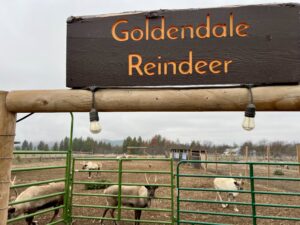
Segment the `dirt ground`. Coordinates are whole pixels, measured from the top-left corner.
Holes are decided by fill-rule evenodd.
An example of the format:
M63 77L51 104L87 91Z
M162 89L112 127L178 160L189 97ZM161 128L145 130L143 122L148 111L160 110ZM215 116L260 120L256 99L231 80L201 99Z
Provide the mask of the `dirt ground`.
M252 224L252 220L248 218L235 217L231 216L222 216L180 213L180 218L186 220L220 223L225 224ZM63 178L65 173L64 169L53 169L44 171L19 172L13 175L17 175L17 184L39 181L58 178ZM300 181L263 181L257 180L254 187L258 191L297 192L300 188ZM128 161L123 164L123 170L160 171L170 171L170 167L169 162L141 161ZM189 203L184 202L180 203L180 210L187 210L236 214L233 210L233 206L223 209L220 204L206 203ZM262 195L256 194L256 203L265 203L295 205L300 205L300 196L268 195ZM300 217L300 209L281 208L271 207L256 207L257 215L269 216ZM180 178L180 187L203 188L213 188L213 178L183 178ZM75 181L86 181L90 182L105 179L114 182L118 182L118 174L114 173L102 172L98 177L94 174L92 179L88 179L87 173L77 172L75 176ZM181 198L197 200L215 200L216 192L200 191L180 191ZM14 167L27 167L53 165L64 165L64 160L47 160L45 159L41 162L34 160L27 159L15 163ZM106 206L105 197L86 196L74 196L72 204L99 205ZM90 216L101 217L104 209L94 208L73 207L73 215L78 216ZM171 221L171 214L168 212L154 212L144 211L141 219L157 221ZM193 168L189 165L182 165L181 169L181 173L188 174L215 174L215 164L211 164L206 171ZM124 173L122 179L123 182L140 183L146 183L145 178L143 173ZM298 222L283 220L257 219L257 224L287 225L300 224L300 220ZM171 209L171 200L153 200L151 208ZM104 190L86 190L84 185L79 184L74 186L74 193L102 193ZM170 187L159 187L156 193L156 197L170 197L171 191ZM39 221L39 225L47 224L53 213L48 213L34 218ZM267 170L266 166L255 166L255 176L267 176ZM112 169L116 170L118 166L116 162L106 161L102 161L103 169L111 170ZM87 220L75 219L74 224L82 225L93 224L100 224L99 220ZM158 184L170 184L170 175L158 175ZM233 175L238 175L245 172L245 166L234 165L232 169ZM251 198L250 194L246 193L238 196L236 201L251 203ZM218 174L229 175L229 166L218 164ZM296 169L284 169L285 177L299 177ZM237 214L252 214L251 206L238 206L240 212ZM133 210L122 210L122 218L134 219L134 215ZM249 182L245 182L245 191L250 189ZM271 174L278 167L273 166L270 168ZM18 225L26 224L24 221L13 223ZM105 221L106 225L114 224L112 221ZM118 224L134 224L131 222L121 222ZM76 165L76 169L80 169L79 161ZM154 181L154 174L149 177ZM174 206L176 210L176 198L175 197ZM176 163L174 163L174 172L176 168ZM221 196L226 199L225 193ZM13 199L14 193L10 193ZM110 218L109 212L106 216ZM176 192L174 189L174 195L176 196ZM23 189L19 189L19 194L22 190Z

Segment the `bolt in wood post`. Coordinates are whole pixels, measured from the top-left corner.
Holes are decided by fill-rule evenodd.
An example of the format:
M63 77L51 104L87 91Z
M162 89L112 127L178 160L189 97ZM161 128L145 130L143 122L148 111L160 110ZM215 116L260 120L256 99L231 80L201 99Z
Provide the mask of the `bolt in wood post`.
M0 91L0 166L0 221L0 225L7 225L7 213L9 198L10 185L11 175L11 168L13 155L14 141L16 122L16 115L8 111L6 107L6 100L7 92Z

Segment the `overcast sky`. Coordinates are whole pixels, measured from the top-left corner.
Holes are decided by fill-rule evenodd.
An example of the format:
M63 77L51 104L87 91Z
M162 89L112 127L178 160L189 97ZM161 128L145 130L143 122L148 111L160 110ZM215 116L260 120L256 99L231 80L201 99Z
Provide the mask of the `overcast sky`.
M263 1L245 0L241 1L221 0L191 0L187 1L177 0L121 0L117 1L65 0L14 0L12 1L2 1L0 9L0 24L1 28L0 39L0 90L39 89L58 89L65 88L66 64L66 20L68 16L90 15L128 11L141 10L168 9L205 8L232 5L285 2L283 1ZM78 137L92 136L97 139L122 139L128 136L141 136L148 139L155 134L160 134L174 140L178 139L183 142L189 142L193 139L201 141L207 140L217 143L241 143L248 140L257 141L264 139L271 141L277 140L294 141L298 142L300 113L268 113L258 112L256 119L256 129L250 132L244 131L241 127L244 112L236 113L225 112L221 113L180 113L176 112L168 113L100 113L100 119L104 130L98 135L90 135L88 113L76 113L74 135ZM37 141L43 139L49 141L58 140L69 134L69 114L36 114L17 125L17 133L16 140L26 140ZM295 0L293 2L300 2L300 0Z

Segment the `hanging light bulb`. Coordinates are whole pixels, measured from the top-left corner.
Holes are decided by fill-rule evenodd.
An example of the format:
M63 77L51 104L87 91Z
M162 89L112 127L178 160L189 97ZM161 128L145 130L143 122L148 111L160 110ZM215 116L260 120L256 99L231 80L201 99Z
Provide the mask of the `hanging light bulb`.
M255 122L254 120L256 108L254 104L253 103L249 103L251 104L248 104L246 109L245 114L244 120L242 124L243 129L248 130L246 131L250 131L254 129L255 127Z
M90 131L95 134L100 133L102 129L100 124L99 121L98 111L97 113L96 109L92 108L89 114L90 116Z

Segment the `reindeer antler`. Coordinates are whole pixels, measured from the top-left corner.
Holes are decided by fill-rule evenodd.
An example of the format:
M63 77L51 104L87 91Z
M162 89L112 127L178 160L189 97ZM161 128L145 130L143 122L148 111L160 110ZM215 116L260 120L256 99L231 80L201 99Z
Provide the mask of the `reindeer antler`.
M12 187L15 183L16 181L16 176L14 176L13 180L10 181ZM18 197L18 193L16 188L13 188L16 195L16 197Z
M145 172L145 177L147 184L150 184L147 177L147 174Z

